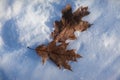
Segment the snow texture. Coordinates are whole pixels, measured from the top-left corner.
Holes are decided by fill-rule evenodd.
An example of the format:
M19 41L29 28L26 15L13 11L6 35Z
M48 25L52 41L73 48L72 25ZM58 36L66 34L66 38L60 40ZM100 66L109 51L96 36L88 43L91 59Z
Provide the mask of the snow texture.
M120 80L120 30L120 0L0 0L0 80ZM62 8L64 8L66 4L71 4L73 8L73 10L75 10L80 6L88 6L91 13L91 14L87 16L83 19L88 21L93 24L91 28L90 27L87 31L81 32L75 32L75 34L78 38L76 40L70 41L70 43L68 47L68 49L76 49L76 52L83 56L83 58L79 59L77 63L69 63L72 65L73 71L73 72L66 70L63 69L61 70L56 67L55 64L50 61L47 61L45 65L42 65L41 60L41 58L37 55L35 51L27 49L26 47L29 46L33 48L34 48L41 44L45 44L49 43L52 39L50 37L50 33L54 30L53 25L54 20L59 20L61 16L61 12Z

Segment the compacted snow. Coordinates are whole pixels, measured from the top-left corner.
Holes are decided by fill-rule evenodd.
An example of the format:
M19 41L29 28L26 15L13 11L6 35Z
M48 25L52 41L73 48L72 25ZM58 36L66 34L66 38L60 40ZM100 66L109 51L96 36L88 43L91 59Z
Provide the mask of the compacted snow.
M120 80L120 0L0 0L0 80ZM60 70L56 65L49 60L47 61L45 65L42 65L41 60L41 58L37 55L35 51L27 49L27 46L34 48L41 44L45 44L49 43L52 39L50 37L50 33L54 30L53 25L54 20L59 20L61 16L61 12L62 8L64 8L66 4L71 4L73 8L73 10L75 10L80 6L88 6L91 13L91 14L83 18L83 19L88 21L93 24L89 29L83 32L75 32L77 39L70 42L68 49L76 49L76 52L83 56L83 58L80 58L77 63L73 62L70 63L71 67L72 65L73 72L64 69Z

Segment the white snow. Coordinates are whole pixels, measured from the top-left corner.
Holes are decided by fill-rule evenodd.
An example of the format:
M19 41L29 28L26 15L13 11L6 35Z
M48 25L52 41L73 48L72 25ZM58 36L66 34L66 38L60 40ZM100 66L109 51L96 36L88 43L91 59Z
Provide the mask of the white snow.
M10 0L0 0L0 80L120 80L120 30L120 0L63 0ZM83 56L83 58L79 59L77 63L72 62L70 63L72 67L73 71L73 72L66 70L62 69L62 70L58 69L55 64L48 60L45 64L46 65L42 65L41 60L41 58L35 53L37 52L27 49L27 46L34 48L41 44L45 44L49 43L52 39L50 38L50 34L53 30L53 23L55 20L59 20L61 16L61 12L62 8L64 8L66 4L71 4L73 8L74 12L79 6L88 6L91 13L87 16L82 19L86 20L93 24L87 31L81 32L75 32L76 37L77 35L77 40L68 40L69 44L68 49L76 49L76 52Z

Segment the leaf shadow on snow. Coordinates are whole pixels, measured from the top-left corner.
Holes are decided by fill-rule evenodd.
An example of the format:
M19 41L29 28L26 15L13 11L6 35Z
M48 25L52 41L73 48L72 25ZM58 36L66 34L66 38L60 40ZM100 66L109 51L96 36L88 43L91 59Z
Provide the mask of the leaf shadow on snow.
M72 6L73 11L74 11L75 3L74 5L75 1L71 1L67 0L63 1L61 0L59 3L59 4L56 2L50 4L54 7L53 8L51 12L50 11L49 21L48 19L45 23L50 29L52 31L54 21L58 20L59 21L61 17L62 14L61 11L64 7L65 8L66 5L69 4Z
M36 52L37 51L31 50L27 48L26 52L24 53L27 53L23 56L26 56L34 60L37 60L38 62L39 57Z
M19 44L19 38L18 40L19 36L17 29L16 23L14 19L9 19L11 20L6 21L2 28L2 36L4 43L4 49L10 51L12 51L20 48L21 46L20 42Z

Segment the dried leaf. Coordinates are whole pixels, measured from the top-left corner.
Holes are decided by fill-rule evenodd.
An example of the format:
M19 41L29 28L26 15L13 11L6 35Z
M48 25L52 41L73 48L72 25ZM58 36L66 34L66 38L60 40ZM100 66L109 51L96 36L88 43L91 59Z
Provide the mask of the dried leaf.
M90 27L91 23L90 25L87 21L82 21L82 17L83 17L89 14L88 7L82 7L78 8L75 12L72 13L72 9L70 5L68 4L65 9L62 10L62 19L59 21L55 21L54 25L55 29L52 33L52 36L55 42L64 42L68 39L76 39L75 35L74 34L75 31L81 31L81 32L86 30L86 29Z
M66 50L66 48L68 44L67 43L63 43L57 46L55 42L53 42L55 41L51 42L47 45L49 46L42 45L37 47L36 50L39 56L40 55L42 58L43 61L44 59L43 63L47 60L45 59L49 59L48 58L52 60L59 68L62 68L63 67L67 69L72 70L69 64L67 63L70 61L77 61L77 57L78 58L82 57L80 55L75 53L75 50Z
M87 21L83 21L82 18L83 17L89 14L88 7L82 7L78 8L75 12L72 12L72 9L70 5L68 4L62 11L62 17L60 21L56 21L54 22L54 26L55 30L51 33L53 39L54 40L47 45L48 46L44 45L41 45L36 48L36 53L37 51L38 55L42 57L42 63L44 64L48 58L49 59L51 60L60 68L64 67L64 68L72 71L71 67L68 63L70 62L68 61L77 61L77 58L81 58L82 57L78 54L76 54L74 49L70 50L66 50L68 43L66 43L64 42L68 39L74 39L72 40L76 39L76 36L74 34L75 31L81 31L81 32L86 30L86 29L90 27L90 25ZM59 45L55 45L58 43L60 43Z

